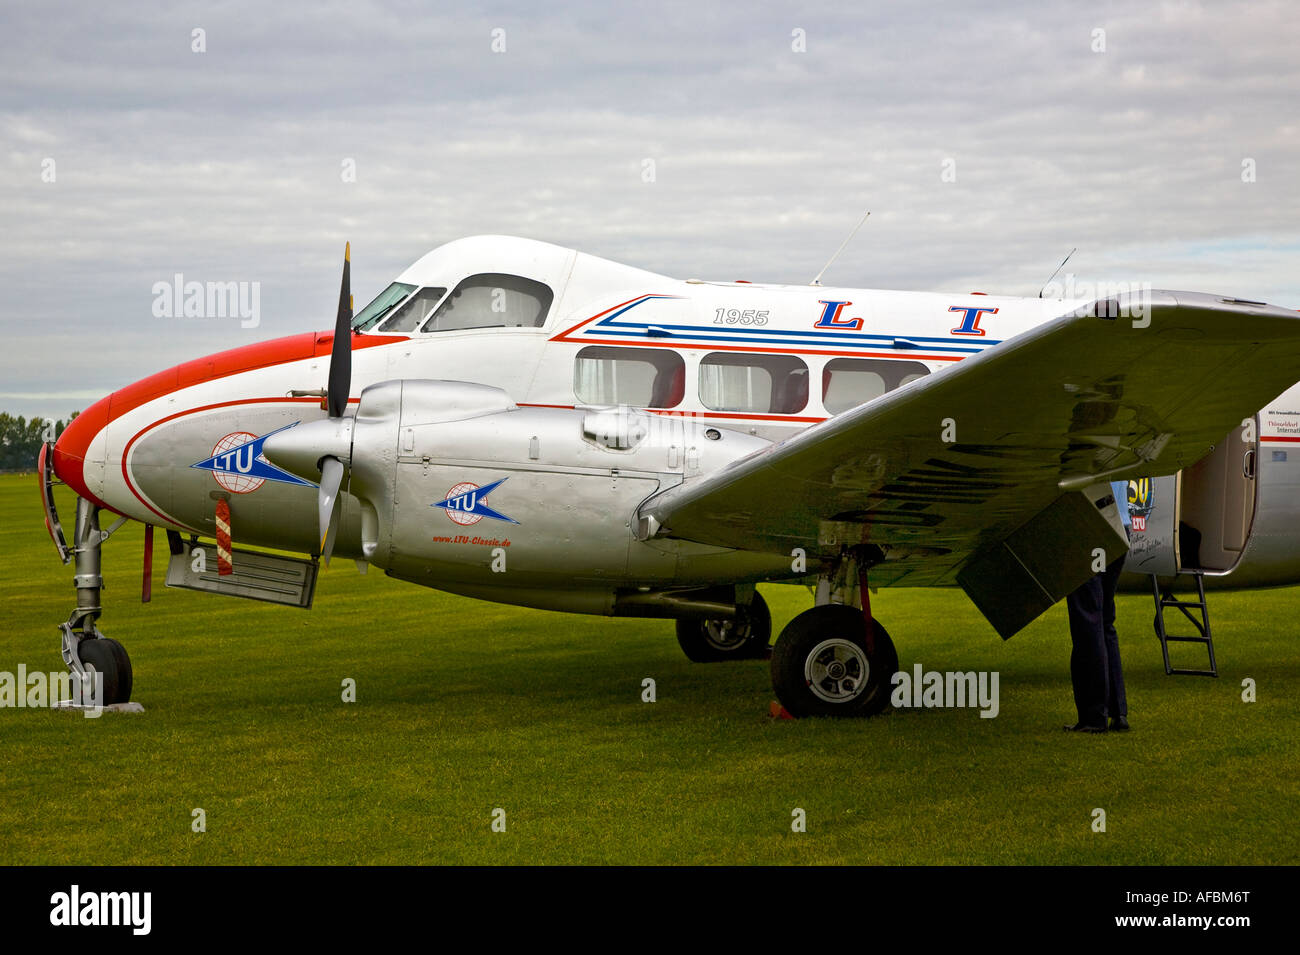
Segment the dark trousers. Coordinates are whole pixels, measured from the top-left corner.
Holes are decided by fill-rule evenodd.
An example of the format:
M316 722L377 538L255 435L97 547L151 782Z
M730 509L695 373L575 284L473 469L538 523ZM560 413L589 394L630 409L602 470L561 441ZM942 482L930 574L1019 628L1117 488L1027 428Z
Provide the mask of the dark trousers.
M1127 716L1127 706L1115 622L1115 592L1125 558L1121 556L1066 598L1072 639L1071 672L1078 721L1086 725L1105 726L1108 717Z

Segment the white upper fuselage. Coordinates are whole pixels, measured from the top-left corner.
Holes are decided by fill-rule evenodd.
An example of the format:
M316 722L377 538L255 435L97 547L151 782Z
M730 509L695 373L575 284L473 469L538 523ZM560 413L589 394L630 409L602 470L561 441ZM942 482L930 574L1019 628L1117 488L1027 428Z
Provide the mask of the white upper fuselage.
M590 347L660 349L681 356L685 371L680 401L646 406L701 418L777 439L844 409L826 407L826 387L809 387L806 401L763 410L729 410L702 399L701 360L727 352L798 357L811 383L823 382L829 362L839 359L917 362L933 373L1072 309L1085 302L965 293L930 293L675 279L539 242L486 235L455 241L428 253L396 279L416 287L454 287L462 278L487 269L530 277L549 285L556 297L541 328L497 328L405 333L399 347L355 355L353 394L372 381L401 377L465 379L504 388L518 403L564 406L595 404L579 393L576 364L580 351ZM977 322L966 317L979 308Z
M953 293L928 293L673 279L539 241L484 235L453 241L427 254L396 278L414 298L424 289L454 289L474 275L518 276L547 287L553 296L539 327L474 327L455 330L388 332L380 324L353 337L352 400L371 384L405 378L472 381L501 388L520 404L565 407L627 403L777 440L827 417L919 373L932 373L1075 308L1081 301ZM136 471L169 465L185 469L214 452L219 439L239 430L238 419L257 407L295 405L300 418L318 417L317 398L288 396L290 391L322 390L328 373L330 332L285 338L199 359L122 389L82 414L56 450L55 465L76 490L116 511L141 521L206 532L211 528L181 500L159 500L140 484ZM615 401L629 394L581 384L577 368L581 355L609 356L609 349L638 349L681 366L664 372L669 400ZM139 450L152 429L190 420L206 453L190 461L139 458ZM746 357L790 358L772 371L717 367ZM881 363L906 363L907 375L880 382L866 369L900 367ZM775 375L785 380L785 395L763 394L778 387ZM745 394L736 399L737 376L744 377ZM848 359L872 364L830 366Z

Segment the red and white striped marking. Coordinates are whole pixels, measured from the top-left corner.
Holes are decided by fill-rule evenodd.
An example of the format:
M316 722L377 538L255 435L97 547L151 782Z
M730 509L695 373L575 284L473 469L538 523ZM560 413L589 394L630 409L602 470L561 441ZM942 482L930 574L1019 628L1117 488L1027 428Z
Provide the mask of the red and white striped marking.
M219 499L216 506L216 534L219 577L233 574L233 568L231 550L230 508L227 500Z
M151 594L153 555L153 547L154 525L146 523L145 528L142 585L142 602L147 603L151 601Z

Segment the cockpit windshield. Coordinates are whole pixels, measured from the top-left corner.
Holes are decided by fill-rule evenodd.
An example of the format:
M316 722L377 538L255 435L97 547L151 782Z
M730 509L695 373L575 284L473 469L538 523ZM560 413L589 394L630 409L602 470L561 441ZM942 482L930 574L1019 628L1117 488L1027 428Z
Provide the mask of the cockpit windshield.
M444 287L427 287L421 289L387 317L378 330L390 333L414 331L432 312L448 290Z
M449 296L447 287L418 287L410 284L393 283L355 317L353 330L387 333L427 333L484 328L539 328L544 325L553 299L552 288L542 283L519 276L500 273L480 273L461 280Z
M355 331L367 331L379 322L390 310L404 299L414 290L417 286L400 283L393 283L388 287L358 314L354 318L352 326Z

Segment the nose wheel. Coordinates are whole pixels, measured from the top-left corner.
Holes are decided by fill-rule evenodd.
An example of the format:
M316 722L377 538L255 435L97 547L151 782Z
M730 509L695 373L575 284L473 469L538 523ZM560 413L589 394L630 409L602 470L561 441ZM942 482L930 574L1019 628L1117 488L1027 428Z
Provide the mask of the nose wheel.
M124 647L117 641L100 635L92 639L82 639L78 647L79 657L85 672L93 679L98 675L102 682L103 705L129 702L133 684L133 675L130 659Z

